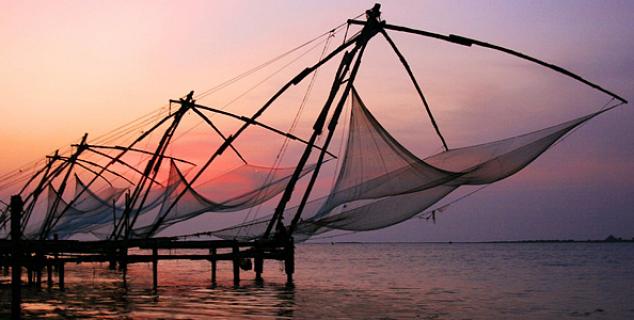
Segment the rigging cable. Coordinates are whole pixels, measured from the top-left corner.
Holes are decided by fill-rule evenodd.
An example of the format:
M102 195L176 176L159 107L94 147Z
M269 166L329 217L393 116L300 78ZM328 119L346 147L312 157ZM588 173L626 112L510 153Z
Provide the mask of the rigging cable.
M308 84L307 89L303 97L297 112L288 130L291 134L296 128L310 96L312 92L319 70L316 70L313 74ZM282 145L276 156L274 163L267 175L264 185L270 183L273 177L273 171L280 166L289 144L289 138L285 137ZM318 61L321 61L324 57L329 47L330 41L335 36L336 32L333 29L330 33L319 56ZM251 218L253 208L250 208L244 218L242 224L245 224L248 219ZM262 206L260 205L255 208L255 212L252 219L256 219ZM242 229L240 229L236 235L237 237Z

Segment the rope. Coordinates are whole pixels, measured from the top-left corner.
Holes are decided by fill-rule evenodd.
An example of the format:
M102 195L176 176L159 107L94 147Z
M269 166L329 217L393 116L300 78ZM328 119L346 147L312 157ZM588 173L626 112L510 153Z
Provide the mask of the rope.
M443 212L448 207L464 199L469 197L477 192L482 190L492 185L493 184L489 184L481 186L477 189L470 192L441 206L437 207L434 209L426 211L425 211L415 216L420 219L424 219L428 220L431 216L435 222L435 214L438 213Z

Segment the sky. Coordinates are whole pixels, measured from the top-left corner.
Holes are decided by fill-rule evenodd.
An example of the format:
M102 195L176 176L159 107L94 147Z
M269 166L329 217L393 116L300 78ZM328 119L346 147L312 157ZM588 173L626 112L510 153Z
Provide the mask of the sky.
M170 99L181 97L190 90L203 91L325 32L370 8L374 2L354 1L177 1L0 1L0 87L2 124L0 128L0 173L5 173L79 139L85 131L95 136L163 106ZM630 129L634 116L631 105L626 105L594 119L521 172L491 186L450 207L434 224L418 218L386 229L340 237L336 241L468 241L540 239L598 239L613 235L634 238L634 130ZM513 48L569 69L629 99L634 98L634 2L624 1L382 1L382 17L390 23L441 33L454 33ZM542 128L597 110L609 97L543 68L485 49L467 48L411 35L392 34L422 85L450 147L481 143ZM384 41L374 40L369 46L356 84L363 99L381 123L420 158L439 150L439 144L405 74ZM294 73L316 60L321 47L316 47L307 55L230 107L231 111L248 115ZM307 115L300 120L297 133L305 138L320 102L319 89L327 88L328 76L335 68L331 63L320 74ZM294 117L287 107L303 94L306 86L298 88L262 119L281 128ZM263 79L264 75L251 81L204 98L211 105L227 105L240 91ZM241 141L241 148L253 151L252 159L265 163L272 156L260 136L249 140ZM194 136L183 148L193 153L204 150ZM214 225L209 219L200 218L192 225ZM227 132L236 124L217 120ZM343 33L336 34L330 48L342 41Z

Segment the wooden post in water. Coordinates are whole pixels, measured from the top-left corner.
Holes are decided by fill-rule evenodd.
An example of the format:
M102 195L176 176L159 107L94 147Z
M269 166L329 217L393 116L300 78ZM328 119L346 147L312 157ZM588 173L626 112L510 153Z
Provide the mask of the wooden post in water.
M22 256L20 238L21 240L21 215L23 207L23 203L21 198L19 195L11 196L10 206L11 214L11 235L13 248L12 253L12 280L11 284L12 288L12 294L11 317L13 319L21 319L21 262Z
M47 278L47 287L50 288L52 287L53 281L52 269L52 264L51 260L47 258L46 260Z
M3 259L2 263L3 273L4 276L7 276L9 271L10 259L8 259L9 255L4 255L3 253Z
M127 254L128 252L127 243L125 243L126 248L122 247L121 246L119 253L120 253L119 270L122 271L122 278L124 287L127 287Z
M29 259L25 259L26 266L27 272L27 282L28 286L32 286L33 284L33 277L32 260L30 256L29 255Z
M234 286L239 286L240 278L240 258L239 249L237 241L235 241L232 248L233 272Z
M35 267L36 277L36 287L37 289L41 289L42 285L42 276L43 262L43 258L42 254L38 252L36 255Z
M263 262L263 250L262 246L258 243L256 242L254 249L255 249L254 265L254 269L256 276L255 280L258 282L262 282Z
M108 253L108 269L111 270L116 270L116 263L117 265L116 258L116 252L117 254L116 248L111 248L107 251Z
M287 243L285 245L285 259L284 263L285 267L285 272L287 276L287 283L292 285L293 281L293 274L295 270L294 257L294 241L292 237L291 237Z
M152 256L153 276L153 287L154 291L156 291L158 286L158 249L156 243L155 243L153 248L152 249Z
M61 261L61 259L58 263L58 277L59 287L61 291L64 291L65 287L64 279L65 275L64 266L64 261Z
M212 287L216 287L217 283L216 272L217 274L217 264L216 253L216 249L215 247L209 249L210 258L211 262L211 283Z

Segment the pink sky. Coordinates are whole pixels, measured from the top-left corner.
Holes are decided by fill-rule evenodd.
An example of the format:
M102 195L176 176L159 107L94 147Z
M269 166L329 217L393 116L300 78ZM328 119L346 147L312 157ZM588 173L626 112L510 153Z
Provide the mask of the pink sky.
M0 174L77 140L86 132L97 135L166 104L168 99L180 97L192 89L202 91L303 42L362 12L374 3L355 1L319 2L278 1L262 2L222 1L0 1L0 23L0 87L2 123L0 127ZM634 4L627 1L486 1L383 1L383 16L388 22L442 33L455 33L514 48L563 66L626 97L634 98L634 18ZM407 35L393 35L421 82L450 146L474 144L529 131L595 111L608 97L542 68L482 49L465 48ZM555 212L567 207L581 216L578 228L552 228L544 237L602 237L607 229L625 232L633 227L631 191L634 186L634 132L630 129L634 114L629 105L597 118L519 175L501 183L506 187L497 199L493 186L472 202L474 207L490 207L493 200L505 204L507 199L525 194L536 202L544 195L532 191L548 187L546 193L560 196L541 204L540 210ZM368 49L357 85L368 107L387 128L409 148L422 157L440 147L405 74L383 40L376 38ZM508 228L516 233L481 227L478 232L466 232L470 211L458 207L444 226L421 226L415 222L362 236L371 239L391 239L400 227L409 232L408 239L486 239L516 235L517 226ZM237 113L249 114L291 75L291 69L228 108ZM300 87L262 119L285 129L293 115L286 110L294 106L306 87ZM601 190L620 200L606 203L572 192L569 183L586 190ZM212 105L223 105L245 87L237 87L200 101ZM315 93L313 107L301 124L309 129L311 115L324 98ZM495 212L478 213L484 220L505 217L503 205ZM292 66L296 72L317 58L314 54ZM531 208L526 206L508 218L510 224L518 215L531 216ZM330 80L331 65L318 78L322 86ZM597 207L616 218L606 222L596 213ZM244 149L257 148L261 141L243 141ZM532 228L519 235L529 238L542 231ZM252 154L253 159L266 161L266 150ZM231 121L217 119L226 131L233 127ZM343 34L338 34L334 41L340 43ZM425 234L419 235L416 228L424 228ZM300 128L298 133L306 135L309 131Z

